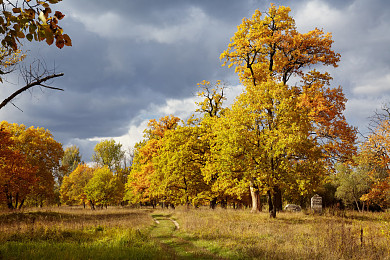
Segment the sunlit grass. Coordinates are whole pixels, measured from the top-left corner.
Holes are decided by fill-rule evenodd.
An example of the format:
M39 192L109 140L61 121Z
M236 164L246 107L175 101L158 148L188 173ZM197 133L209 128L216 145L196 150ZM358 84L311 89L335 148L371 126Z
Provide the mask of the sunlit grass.
M149 228L153 222L149 210L137 210L121 208L110 208L106 210L94 211L78 208L61 207L63 208L50 208L42 210L29 210L22 212L5 212L0 215L0 259L163 259L160 248L149 236Z
M269 218L269 214L265 212L255 214L247 210L220 209L212 210L204 208L196 209L188 209L179 207L175 210L165 210L114 208L93 211L79 207L58 207L60 208L33 209L11 212L0 212L0 259L178 259L344 259L390 259L390 213L378 213L338 212L328 211L321 215L315 215L302 213L279 213L276 219ZM180 226L178 231L171 219L176 220ZM155 222L152 216L160 220L160 225Z
M205 247L225 257L237 259L246 259L250 258L263 259L390 259L390 242L381 230L386 229L385 221L390 219L390 213L360 213L348 212L344 218L326 214L320 216L301 213L280 213L276 219L270 219L266 212L255 214L248 211L226 210L220 209L213 211L212 210L177 210L174 214L181 226L181 230L193 239L197 245Z

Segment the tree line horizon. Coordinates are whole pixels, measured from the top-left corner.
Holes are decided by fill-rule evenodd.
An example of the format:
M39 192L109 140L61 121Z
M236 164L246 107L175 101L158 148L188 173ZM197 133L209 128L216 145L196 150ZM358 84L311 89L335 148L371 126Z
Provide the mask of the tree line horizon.
M96 145L92 159L97 167L91 167L81 162L81 156L77 147L68 147L64 152L61 144L55 141L48 130L1 122L1 162L13 162L16 167L0 163L0 201L6 202L9 208L21 207L25 201L41 204L49 201L68 204L88 204L93 208L116 204L181 205L224 207L229 203L236 205L251 205L252 211L261 211L264 203L268 205L270 217L275 218L285 201L305 206L315 193L322 194L331 203L338 199L361 210L375 204L384 209L389 206L390 198L389 156L390 140L390 110L385 107L372 118L373 128L366 140L359 145L357 138L357 129L347 124L344 114L346 99L341 86L333 87L331 75L323 68L327 66L337 67L341 56L332 49L332 35L317 28L306 33L298 32L289 8L272 4L267 12L255 11L252 17L243 19L227 48L220 56L223 66L234 67L244 89L231 106L224 107L226 86L219 80L213 83L205 80L198 84L200 101L194 114L186 122L171 114L150 121L144 132L144 139L135 145L132 159L123 165L124 153L121 144L111 140L104 140Z

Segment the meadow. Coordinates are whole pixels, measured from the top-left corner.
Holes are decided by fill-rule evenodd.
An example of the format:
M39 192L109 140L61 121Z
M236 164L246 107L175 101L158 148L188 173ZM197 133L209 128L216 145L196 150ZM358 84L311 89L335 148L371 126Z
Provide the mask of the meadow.
M160 209L136 209L116 207L100 210L92 210L79 207L55 207L38 209L26 209L22 211L0 211L0 259L390 259L390 212L379 213L327 210L321 215L314 215L309 212L290 213L286 212L279 213L276 219L271 219L266 212L252 213L248 210L220 209L212 210L204 208L195 209L179 208L174 210Z

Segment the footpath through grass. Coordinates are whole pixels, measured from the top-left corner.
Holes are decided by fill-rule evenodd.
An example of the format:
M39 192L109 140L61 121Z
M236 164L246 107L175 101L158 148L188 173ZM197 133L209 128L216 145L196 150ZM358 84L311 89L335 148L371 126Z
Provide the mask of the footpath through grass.
M57 208L8 212L0 212L0 259L390 259L390 213L325 212L322 216L302 213L279 213L276 219L270 219L266 212L254 214L247 210L219 209L214 210L204 209L191 209L179 208L175 210L164 210L113 208L93 211L80 208L61 207ZM179 229L173 222L178 221Z
M217 255L205 249L205 248L196 246L191 239L184 234L180 232L180 227L177 222L173 219L171 214L153 214L152 216L155 221L155 225L152 227L150 235L159 243L164 250L167 255L170 254L172 259L224 259Z

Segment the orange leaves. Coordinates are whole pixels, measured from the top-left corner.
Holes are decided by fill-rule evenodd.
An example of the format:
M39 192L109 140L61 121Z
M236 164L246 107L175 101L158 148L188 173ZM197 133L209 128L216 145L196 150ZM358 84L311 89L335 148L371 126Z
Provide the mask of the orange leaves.
M53 196L54 181L53 172L59 168L59 162L63 154L62 145L54 140L50 132L42 128L33 128L35 127L26 128L24 125L10 124L4 121L0 125L2 129L10 133L12 142L10 148L17 157L22 159L15 160L10 164L3 165L3 168L12 165L12 171L4 170L5 174L10 174L13 172L15 176L23 176L18 179L18 185L8 192L19 193L20 189L25 195L30 194L38 195L44 197ZM15 173L15 169L19 169ZM22 189L17 187L25 187Z
M86 203L86 195L84 191L84 188L92 177L93 177L93 173L94 169L89 167L85 164L79 164L76 169L69 174L69 175L64 177L63 182L60 188L60 193L61 201L66 204L81 203Z
M25 38L29 41L35 40L38 41L45 41L49 46L55 42L57 47L61 48L72 45L70 37L66 34L64 34L62 29L59 25L59 21L63 19L65 15L59 11L57 11L52 15L51 5L55 4L60 1L37 1L37 5L30 5L24 4L30 1L28 0L24 0L22 4L15 3L13 8L9 11L7 10L7 6L3 4L3 13L5 20L1 16L0 23L0 33L4 35L4 37L1 42L3 47L10 48L14 51L17 50L20 43L20 39Z
M148 128L144 132L145 141L136 144L136 150L132 168L126 187L127 191L125 197L134 203L150 201L154 199L150 185L151 185L151 179L155 174L155 169L154 158L158 156L164 137L169 131L173 131L177 126L180 119L171 115L160 118L158 122L154 119L149 121Z
M377 126L369 136L367 141L362 146L361 156L365 163L371 166L370 176L373 182L370 192L361 198L364 201L373 202L385 207L390 205L390 118L388 117L383 118L377 122Z
M37 168L28 163L25 156L15 148L16 144L12 139L12 136L8 129L1 127L0 134L0 201L5 200L9 208L12 209L19 207L18 202L13 199L16 195L21 201L25 199L30 190L31 185L33 185L36 180L34 176Z
M145 137L146 137L150 139L157 139L162 138L164 137L164 133L168 130L174 129L177 125L177 124L180 120L180 119L174 116L170 115L170 116L161 117L158 123L155 119L150 120L148 124L149 129L144 131L145 133Z

